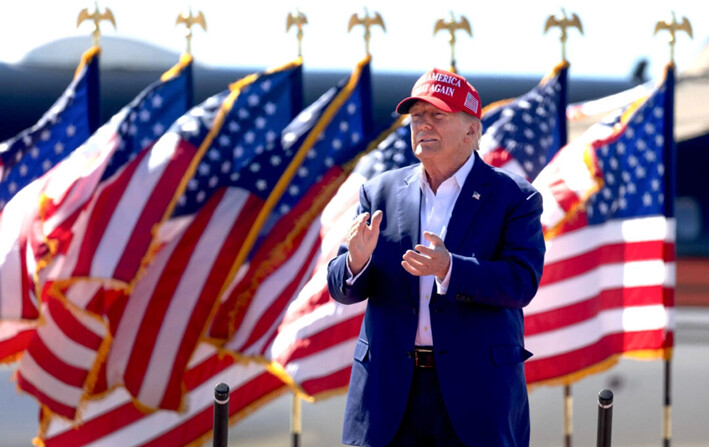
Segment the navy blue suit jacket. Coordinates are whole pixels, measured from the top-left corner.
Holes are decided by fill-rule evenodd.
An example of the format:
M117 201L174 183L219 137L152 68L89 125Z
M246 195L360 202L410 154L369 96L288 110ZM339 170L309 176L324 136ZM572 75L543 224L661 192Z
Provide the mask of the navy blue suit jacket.
M540 221L542 197L524 178L489 166L475 153L476 160L455 204L444 241L453 258L449 287L445 295L438 295L434 285L430 308L436 367L444 402L457 435L466 445L483 447L506 446L527 446L529 442L529 412L523 362L532 355L524 349L522 308L528 304L535 294L541 277L545 248ZM421 166L416 165L380 174L363 185L360 194L360 212L384 211L378 242L368 267L351 287L346 284L346 244L328 266L328 284L331 297L342 303L349 304L369 299L355 351L345 414L343 443L355 445L382 446L391 441L404 414L414 368L412 354L417 327L419 300L419 278L406 272L401 265L403 253L419 243L421 194L418 178Z

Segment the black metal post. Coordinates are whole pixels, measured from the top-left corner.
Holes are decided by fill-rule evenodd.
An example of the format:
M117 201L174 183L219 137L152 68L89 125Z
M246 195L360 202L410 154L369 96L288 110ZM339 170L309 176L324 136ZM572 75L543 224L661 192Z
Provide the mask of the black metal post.
M663 420L663 447L670 447L672 434L672 420L671 387L671 360L666 359L664 363L664 397Z
M597 442L597 447L611 447L612 418L613 392L607 389L603 389L598 396L598 419Z
M213 434L213 447L227 447L228 443L229 409L229 405L230 389L228 385L224 383L220 383L215 386L214 393L214 411Z

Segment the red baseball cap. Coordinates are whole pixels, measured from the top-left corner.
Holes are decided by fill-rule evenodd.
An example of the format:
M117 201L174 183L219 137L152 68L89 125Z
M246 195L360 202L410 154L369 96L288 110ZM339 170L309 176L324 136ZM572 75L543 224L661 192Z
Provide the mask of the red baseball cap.
M396 108L398 114L408 114L411 106L418 100L424 101L446 112L455 113L462 111L481 119L481 102L477 90L461 76L455 73L439 69L433 69L420 77L412 89L411 96L401 101Z

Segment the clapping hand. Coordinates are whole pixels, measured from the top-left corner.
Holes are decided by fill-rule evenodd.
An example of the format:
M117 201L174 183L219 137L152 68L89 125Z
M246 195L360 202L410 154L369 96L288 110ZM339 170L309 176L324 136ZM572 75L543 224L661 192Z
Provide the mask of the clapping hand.
M444 244L443 240L433 232L424 232L424 237L431 243L431 247L419 244L414 247L415 250L408 250L403 256L402 265L404 269L412 275L419 276L435 275L439 281L443 281L447 275L450 264L450 255Z
M356 275L362 270L369 260L376 246L379 235L379 230L383 215L382 211L378 210L372 215L371 224L367 224L370 214L367 212L358 215L353 222L347 234L346 242L348 250L348 263L353 275Z

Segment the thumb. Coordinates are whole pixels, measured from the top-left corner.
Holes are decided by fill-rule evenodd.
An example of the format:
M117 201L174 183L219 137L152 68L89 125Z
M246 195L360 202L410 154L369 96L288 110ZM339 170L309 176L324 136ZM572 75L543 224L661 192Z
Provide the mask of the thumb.
M442 239L436 234L432 232L426 231L425 230L424 235L425 239L432 243L433 246L445 245Z
M383 212L380 210L376 210L372 216L370 228L372 230L378 232L379 230L380 225L383 218Z

